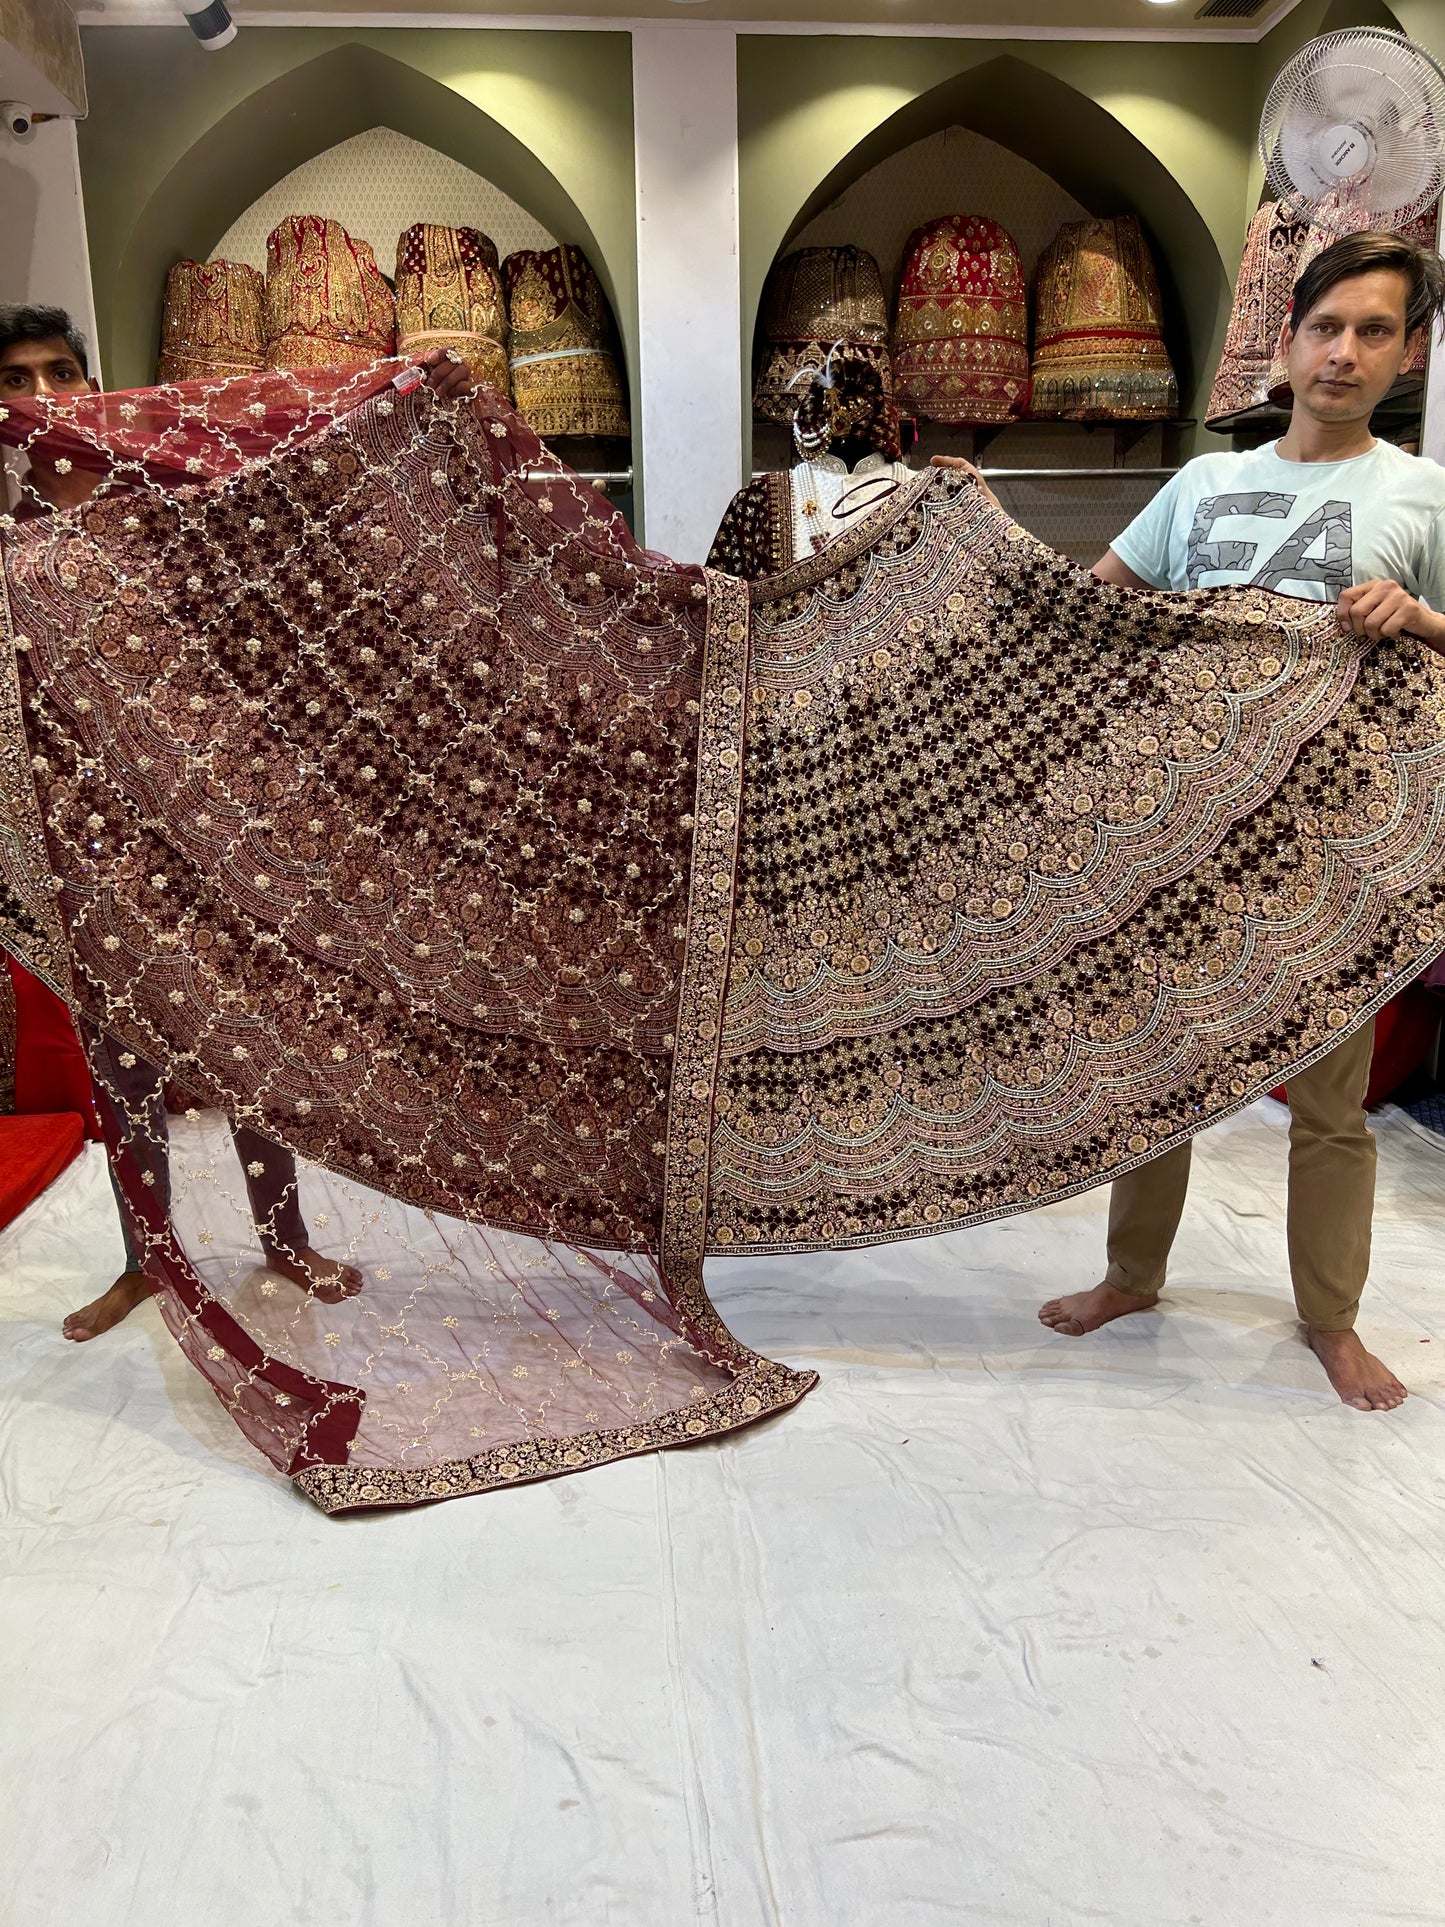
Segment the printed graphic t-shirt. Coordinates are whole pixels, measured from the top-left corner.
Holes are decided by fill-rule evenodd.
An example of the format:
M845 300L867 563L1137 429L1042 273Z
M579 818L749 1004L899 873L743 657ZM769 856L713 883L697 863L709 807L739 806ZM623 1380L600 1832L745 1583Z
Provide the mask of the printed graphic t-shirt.
M1156 588L1178 590L1250 583L1297 597L1333 602L1347 586L1375 579L1393 579L1438 612L1445 612L1445 467L1379 440L1367 454L1329 464L1284 461L1273 442L1253 451L1205 455L1186 464L1111 545L1129 569Z

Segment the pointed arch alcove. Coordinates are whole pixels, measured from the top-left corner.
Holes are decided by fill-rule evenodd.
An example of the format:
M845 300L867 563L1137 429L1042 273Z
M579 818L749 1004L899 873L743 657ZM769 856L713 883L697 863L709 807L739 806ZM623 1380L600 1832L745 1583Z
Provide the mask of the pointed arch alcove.
M1227 316L1231 282L1218 239L1188 189L1140 133L1085 88L1012 53L976 57L970 65L885 112L875 112L887 92L875 85L870 99L855 89L839 108L871 123L842 155L810 181L795 175L796 199L785 212L774 193L771 206L756 211L773 229L765 260L760 225L745 237L744 334L750 344L758 317L763 278L773 258L788 249L819 214L882 162L951 127L963 128L1021 157L1091 215L1133 212L1140 217L1158 262L1165 305L1165 324L1186 404L1208 380ZM882 263L886 279L896 272L897 263ZM945 210L927 209L918 218Z
M165 273L177 258L207 255L235 220L293 170L355 136L388 128L449 158L495 186L558 240L575 242L589 253L612 303L634 383L636 356L636 272L630 64L624 35L394 29L355 31L249 28L221 60L200 59L186 29L154 28L87 36L93 116L81 129L81 153L100 344L109 383L134 386L152 378Z

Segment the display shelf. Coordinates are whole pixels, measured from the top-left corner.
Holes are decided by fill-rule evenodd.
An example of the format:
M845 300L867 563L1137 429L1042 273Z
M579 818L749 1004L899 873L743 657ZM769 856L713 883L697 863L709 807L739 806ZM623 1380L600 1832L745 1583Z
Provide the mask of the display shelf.
M905 458L913 466L923 468L932 455L959 457L973 462L987 474L1039 480L1160 478L1178 470L1179 435L1197 425L1191 417L1165 421L1083 422L1026 419L974 429L921 420L914 425L919 431ZM754 472L791 467L797 459L788 428L778 422L760 419L754 423ZM1003 437L1020 458L1016 464L982 464L985 451L1000 444ZM1110 461L1066 459L1073 450L1086 457L1102 442L1110 450ZM1153 435L1153 461L1128 459Z
M1407 377L1388 394L1372 417L1371 426L1378 432L1384 433L1417 424L1422 419L1424 403L1424 385L1420 376ZM1292 410L1287 406L1267 402L1256 407L1212 419L1206 424L1213 433L1224 435L1249 435L1255 432L1277 434L1290 422Z

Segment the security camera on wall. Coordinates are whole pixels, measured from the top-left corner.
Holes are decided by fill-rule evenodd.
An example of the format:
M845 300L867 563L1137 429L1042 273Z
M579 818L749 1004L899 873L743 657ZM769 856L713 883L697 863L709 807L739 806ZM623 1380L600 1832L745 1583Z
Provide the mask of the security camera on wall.
M5 129L10 138L16 141L28 141L33 135L36 119L31 107L21 102L9 100L0 103L0 113L3 117Z

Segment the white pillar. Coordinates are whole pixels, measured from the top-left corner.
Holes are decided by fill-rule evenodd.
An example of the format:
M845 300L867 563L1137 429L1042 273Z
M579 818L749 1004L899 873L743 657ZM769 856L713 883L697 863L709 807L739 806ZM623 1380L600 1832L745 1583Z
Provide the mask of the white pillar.
M1421 454L1445 464L1445 338L1445 330L1437 323L1428 357L1421 437ZM1443 202L1437 222L1437 247L1445 243L1445 204Z
M60 119L39 124L28 142L15 142L0 132L0 302L58 306L66 309L85 335L92 354L91 374L99 376L91 276L74 121Z
M743 425L739 375L740 313L737 136L736 33L709 23L665 23L637 25L632 32L638 252L639 365L644 541L682 562L703 561L723 511L741 481Z

